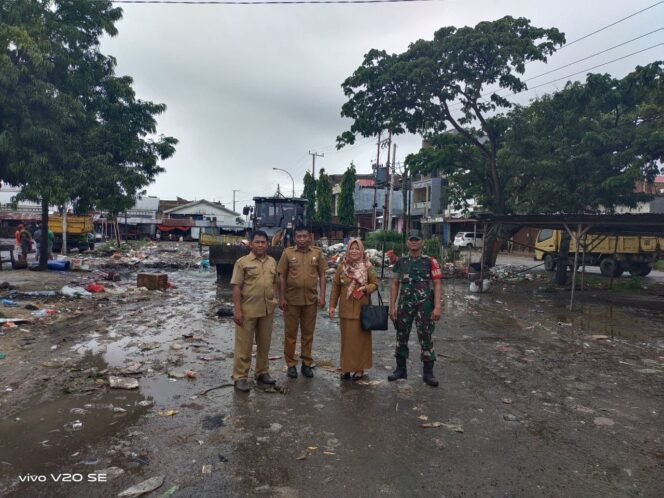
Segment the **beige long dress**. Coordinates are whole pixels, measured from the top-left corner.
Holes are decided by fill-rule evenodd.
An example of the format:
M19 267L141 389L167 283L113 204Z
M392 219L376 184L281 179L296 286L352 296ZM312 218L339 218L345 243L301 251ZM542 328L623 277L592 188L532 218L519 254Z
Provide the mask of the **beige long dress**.
M347 298L347 292L350 281L343 273L343 263L338 267L333 280L330 299L330 307L337 308L338 303L338 315L340 319L341 339L340 367L343 372L356 372L372 368L372 332L362 330L360 326L360 310L362 304L369 304L369 296L365 295L359 300L352 297ZM375 274L369 270L366 294L372 294L377 289L377 280Z

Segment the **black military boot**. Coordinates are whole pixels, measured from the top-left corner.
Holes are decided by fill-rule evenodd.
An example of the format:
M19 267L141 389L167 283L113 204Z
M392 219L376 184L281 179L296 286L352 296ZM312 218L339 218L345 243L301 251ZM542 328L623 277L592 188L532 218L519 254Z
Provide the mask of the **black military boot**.
M434 362L430 361L431 362L423 362L423 381L430 386L437 387L439 384L438 380L434 376L433 372L433 368Z
M397 366L393 373L388 376L388 381L394 381L400 379L407 379L407 373L406 358L399 356L396 357L397 362Z

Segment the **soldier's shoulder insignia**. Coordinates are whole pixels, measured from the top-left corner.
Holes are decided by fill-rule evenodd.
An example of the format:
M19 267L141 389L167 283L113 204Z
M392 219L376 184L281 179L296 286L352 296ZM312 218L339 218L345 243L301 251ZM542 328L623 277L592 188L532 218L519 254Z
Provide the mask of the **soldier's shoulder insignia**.
M431 276L432 280L442 279L442 271L440 266L436 259L432 257L429 257L430 261L430 266Z

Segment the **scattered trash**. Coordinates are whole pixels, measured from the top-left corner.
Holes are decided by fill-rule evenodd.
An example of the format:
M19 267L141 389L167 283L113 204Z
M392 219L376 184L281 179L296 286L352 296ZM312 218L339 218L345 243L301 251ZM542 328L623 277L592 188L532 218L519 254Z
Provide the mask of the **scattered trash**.
M4 353L0 353L0 360L2 359L6 359L6 354Z
M212 472L212 465L208 464L202 466L202 474L211 474Z
M500 344L502 345L497 345L496 348L498 351L506 353L513 352L513 347L507 344Z
M85 288L85 290L91 293L100 293L105 292L105 287L99 284L95 283L89 283Z
M178 410L170 409L166 410L161 410L156 413L160 416L167 417L171 417L176 415L180 412Z
M441 427L460 433L464 433L464 430L461 424L448 423L436 422L429 423L424 423L420 424L420 427L425 429L432 428L437 428Z
M60 291L62 295L73 298L78 297L88 297L92 295L90 292L81 287L63 286Z
M599 334L597 335L591 335L591 339L596 340L607 340L611 338L607 335L603 335Z
M512 414L505 414L504 413L503 418L505 421L512 421L510 422L516 421L518 420L516 416Z
M600 426L604 426L609 427L614 425L615 424L614 420L611 419L606 417L595 417L593 421L595 425Z
M274 433L276 433L280 432L283 426L281 424L277 423L272 423L269 430Z
M155 476L127 489L117 495L121 498L131 498L140 496L146 493L152 492L160 487L164 483L165 476Z
M139 387L139 382L137 379L124 377L109 376L109 382L110 388L119 389L129 389L127 390L135 389Z
M104 469L96 470L95 469L95 473L99 474L103 474L106 476L107 480L111 480L116 478L124 473L125 471L121 468L113 466L114 467L109 467Z
M31 316L38 318L43 318L57 314L58 314L58 310L46 309L42 309L34 311L31 312Z
M161 495L162 497L163 498L168 498L172 496L179 488L179 486L178 485L174 485L166 491Z
M512 399L510 398L502 398L501 401L506 404L512 404Z
M14 307L18 306L18 303L10 299L3 299L2 302L3 305L9 307Z
M196 379L197 377L197 372L190 370L186 370L184 373L184 375L188 378L192 379Z

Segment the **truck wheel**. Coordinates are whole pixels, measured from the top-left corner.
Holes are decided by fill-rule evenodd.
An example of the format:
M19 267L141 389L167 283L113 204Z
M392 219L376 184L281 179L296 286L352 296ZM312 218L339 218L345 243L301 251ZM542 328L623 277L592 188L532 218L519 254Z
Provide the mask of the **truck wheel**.
M556 263L552 255L547 253L544 257L544 267L546 271L552 272L554 271L556 267Z
M600 268L601 274L607 277L616 277L622 274L622 269L617 261L612 257L607 257L602 259L600 263Z
M471 243L469 243L466 245L467 249L472 250L473 248L473 244Z
M647 276L651 271L651 267L646 263L634 263L629 266L630 275L635 276Z

